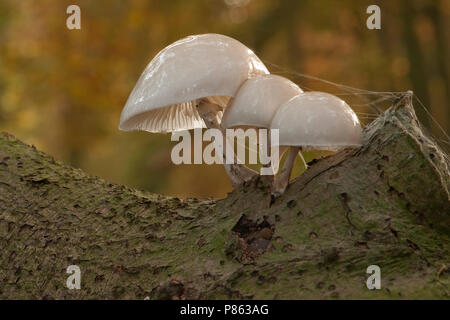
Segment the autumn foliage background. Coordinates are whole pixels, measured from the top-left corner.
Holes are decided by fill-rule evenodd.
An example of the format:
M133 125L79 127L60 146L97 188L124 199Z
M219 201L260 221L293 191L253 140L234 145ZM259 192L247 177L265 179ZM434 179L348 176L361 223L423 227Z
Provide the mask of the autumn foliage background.
M65 162L110 181L160 193L183 196L223 196L232 188L221 165L173 165L170 159L172 143L169 135L140 132L122 132L117 129L121 110L128 96L146 65L163 47L187 35L203 33L222 33L237 39L254 50L272 73L286 76L301 86L335 93L339 90L302 77L298 73L310 75L351 86L374 91L404 91L412 89L443 129L450 132L450 47L450 0L385 1L211 0L132 1L110 0L20 0L1 0L0 8L0 129L8 132ZM372 4L380 5L382 17L382 30L366 29L366 7ZM66 7L75 3L81 7L81 30L67 30L66 25ZM442 133L421 108L417 112L423 123L437 138L442 138ZM371 121L371 116L361 121Z

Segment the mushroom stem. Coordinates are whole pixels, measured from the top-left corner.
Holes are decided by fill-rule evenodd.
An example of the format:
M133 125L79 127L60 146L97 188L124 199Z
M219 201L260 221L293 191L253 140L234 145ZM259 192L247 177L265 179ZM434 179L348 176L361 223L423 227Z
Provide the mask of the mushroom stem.
M269 185L273 184L274 180L274 174L269 174L271 175L262 175L261 180L268 185ZM268 134L267 137L267 154L271 159L272 157L271 138L270 135L271 134ZM272 164L270 161L268 164L263 164L262 167L265 168L269 168L273 165ZM262 143L261 140L260 143Z
M275 180L273 184L272 193L275 195L279 195L283 194L287 187L289 183L289 179L295 162L296 157L300 152L300 147L290 147L289 153L280 174ZM303 157L301 156L303 160L304 161Z
M305 168L305 171L308 167L308 165L305 160L302 154L302 149L300 148L298 152L299 155Z
M247 181L258 175L256 172L245 166L237 163L237 159L234 153L234 164L226 164L226 136L224 131L219 122L218 113L223 109L218 105L210 102L205 99L200 99L197 108L199 114L205 123L208 128L213 128L218 129L222 132L223 138L223 162L225 170L232 184L233 188L235 188Z

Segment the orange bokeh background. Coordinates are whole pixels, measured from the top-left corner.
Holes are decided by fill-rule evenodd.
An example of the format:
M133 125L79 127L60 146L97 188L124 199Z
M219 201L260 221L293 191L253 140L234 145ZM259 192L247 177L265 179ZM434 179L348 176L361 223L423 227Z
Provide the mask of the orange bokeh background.
M414 91L440 125L448 132L450 128L450 86L450 1L356 1L200 0L184 1L58 0L2 0L0 6L0 129L10 133L67 163L110 181L169 195L223 197L232 188L223 169L220 165L173 165L170 159L172 143L169 135L140 132L122 132L117 129L121 109L144 68L159 50L184 36L203 33L222 33L237 39L254 50L272 72L286 76L301 86L326 90L321 83L313 83L298 74L306 74L342 84L374 91ZM66 7L75 3L81 7L81 30L67 30L66 25ZM381 30L368 30L366 26L366 7L375 3L381 7ZM442 133L421 108L415 106L422 121L437 138L443 138ZM336 87L329 92L336 93Z

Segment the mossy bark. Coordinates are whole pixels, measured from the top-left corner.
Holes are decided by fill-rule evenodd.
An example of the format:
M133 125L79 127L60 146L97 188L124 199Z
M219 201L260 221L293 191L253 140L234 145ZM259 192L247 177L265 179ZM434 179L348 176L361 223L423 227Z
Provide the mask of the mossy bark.
M449 162L436 145L422 133L409 99L405 98L389 109L364 130L364 146L356 150L347 149L311 164L309 169L292 183L282 197L272 201L268 187L262 179L256 179L220 200L179 199L152 194L109 183L62 164L7 134L0 136L0 299L142 299L148 296L152 299L196 299L241 298L245 299L374 298L449 298L450 272L450 195ZM68 265L78 265L81 269L81 290L69 290L66 286ZM369 290L366 286L368 265L378 265L381 269L381 290Z

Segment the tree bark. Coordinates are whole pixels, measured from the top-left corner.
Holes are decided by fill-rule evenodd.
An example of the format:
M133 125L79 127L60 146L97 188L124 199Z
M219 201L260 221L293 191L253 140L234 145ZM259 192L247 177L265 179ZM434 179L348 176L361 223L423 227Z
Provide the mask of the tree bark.
M257 178L229 194L226 199L181 199L153 194L110 183L63 164L6 134L0 136L0 298L5 299L190 299L240 298L244 299L379 298L449 298L450 164L447 157L430 138L424 135L416 118L410 99L406 96L364 129L364 144L359 150L347 149L310 164L308 170L294 181L281 198L271 199L269 186ZM366 285L368 265L378 265L381 269L381 290L369 290ZM78 265L81 270L81 290L69 290L66 286L68 265Z

